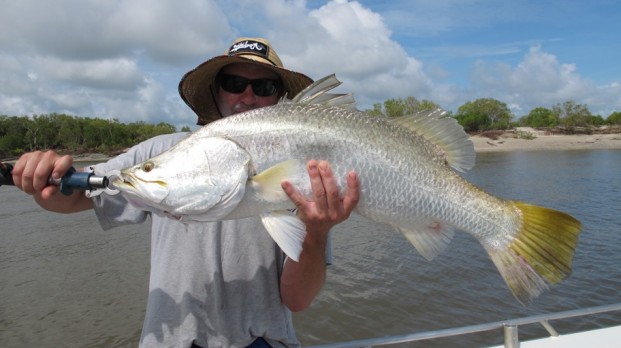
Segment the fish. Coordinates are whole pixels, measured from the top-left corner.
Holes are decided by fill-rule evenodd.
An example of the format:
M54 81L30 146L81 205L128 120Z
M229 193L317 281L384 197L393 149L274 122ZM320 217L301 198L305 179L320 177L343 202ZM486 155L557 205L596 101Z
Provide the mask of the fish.
M457 230L473 235L484 248L515 298L524 305L571 274L573 257L582 227L579 221L567 213L523 202L492 196L459 175L475 165L474 146L461 126L443 110L435 109L397 118L374 117L357 109L352 95L327 93L340 84L335 75L329 75L313 84L292 99L282 98L277 104L229 116L206 125L192 133L168 150L143 162L120 171L111 183L129 200L148 210L188 223L225 220L259 216L267 231L288 257L297 262L305 234L305 227L292 210L294 206L281 188L281 181L289 181L310 198L312 191L305 165L311 158L329 161L341 193L345 193L347 172L356 171L360 184L360 198L354 212L371 220L393 226L428 260L432 260L446 248Z

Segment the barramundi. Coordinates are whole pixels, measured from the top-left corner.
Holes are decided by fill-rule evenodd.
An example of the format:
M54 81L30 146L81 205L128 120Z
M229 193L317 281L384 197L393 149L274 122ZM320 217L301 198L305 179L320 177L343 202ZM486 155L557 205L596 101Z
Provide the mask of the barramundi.
M580 222L566 213L522 202L494 197L465 180L458 172L473 168L475 161L474 147L462 127L442 110L432 110L397 118L374 117L357 110L352 95L327 93L339 83L333 74L316 82L292 99L283 98L275 105L230 116L211 123L192 133L167 151L137 165L124 169L112 183L124 196L151 211L190 223L197 221L216 221L258 216L274 240L291 259L298 260L306 228L291 210L295 207L280 187L282 181L289 181L310 197L312 191L305 165L311 159L328 160L343 194L346 187L346 174L352 170L357 173L360 183L360 199L355 212L369 219L392 226L403 234L425 258L431 260L446 247L457 230L469 233L482 244L516 298L524 304L569 275L581 228Z

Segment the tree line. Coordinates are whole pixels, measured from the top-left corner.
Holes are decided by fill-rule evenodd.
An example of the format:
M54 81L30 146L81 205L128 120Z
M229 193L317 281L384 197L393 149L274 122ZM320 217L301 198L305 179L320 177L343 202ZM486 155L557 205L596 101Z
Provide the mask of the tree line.
M73 154L88 153L102 153L112 155L156 135L172 133L177 131L174 126L167 123L150 124L142 121L125 124L113 119L91 118L52 113L32 116L14 116L0 115L0 158L16 157L25 152L52 149ZM492 130L503 130L518 126L540 127L560 129L564 132L571 133L577 129L588 130L604 125L621 125L621 112L613 112L605 119L601 116L592 114L587 106L570 100L556 105L551 108L537 107L514 122L514 116L506 104L492 98L482 98L467 102L458 108L456 113L447 112L448 116L453 117L470 133L482 132ZM395 117L408 115L421 111L439 108L439 105L429 100L419 100L414 97L387 99L382 103L374 103L373 108L364 111L372 116ZM184 127L180 131L190 131L189 127Z
M35 115L31 117L25 116L14 116L0 115L0 158L8 158L18 156L25 152L51 149L74 154L97 152L107 154L113 154L133 145L157 135L176 132L176 127L166 123L151 124L143 122L136 122L125 124L115 119L88 118L54 113L53 114ZM189 128L185 127L181 131L189 131Z
M551 108L537 107L514 122L514 115L505 103L491 98L481 98L466 103L460 106L455 114L448 112L449 116L454 117L467 132L474 133L492 130L504 130L518 126L541 128L559 129L564 132L569 133L580 131L588 131L604 125L621 125L621 112L613 112L605 119L599 115L593 115L586 105L577 103L571 100L556 104ZM419 100L413 97L386 100L384 103L374 103L373 108L365 111L371 115L377 116L396 117L407 115L422 111L438 108L437 104L428 100Z

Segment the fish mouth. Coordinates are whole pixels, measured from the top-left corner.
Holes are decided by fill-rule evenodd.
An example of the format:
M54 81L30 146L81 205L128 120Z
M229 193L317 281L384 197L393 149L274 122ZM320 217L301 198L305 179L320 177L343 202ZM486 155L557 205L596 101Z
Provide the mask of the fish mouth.
M132 178L134 177L130 175L126 175L120 174L122 175L116 176L111 180L111 183L115 188L120 189L124 191L135 191L136 189L136 179Z
M136 196L156 201L161 201L167 195L168 189L168 184L161 180L153 180L151 181L143 180L131 174L120 173L122 174L115 176L110 183L117 189L123 192L129 193Z

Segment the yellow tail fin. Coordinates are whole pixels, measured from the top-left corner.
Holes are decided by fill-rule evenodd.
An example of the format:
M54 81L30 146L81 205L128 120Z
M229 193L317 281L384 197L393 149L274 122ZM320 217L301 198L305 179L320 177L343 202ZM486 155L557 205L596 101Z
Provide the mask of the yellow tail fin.
M513 294L520 302L525 303L529 302L536 297L550 285L555 284L571 274L571 266L574 253L578 240L578 236L581 231L581 223L569 215L555 210L519 202L512 202L522 214L522 225L518 234L505 250L500 250L485 246L491 257Z

